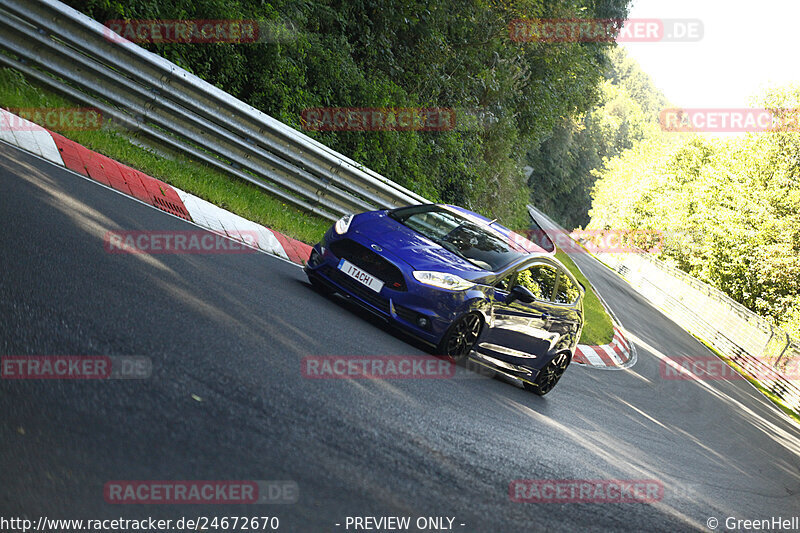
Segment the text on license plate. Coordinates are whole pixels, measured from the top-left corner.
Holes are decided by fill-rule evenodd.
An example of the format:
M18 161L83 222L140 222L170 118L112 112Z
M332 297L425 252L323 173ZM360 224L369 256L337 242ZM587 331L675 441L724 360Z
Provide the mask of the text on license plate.
M341 259L337 268L350 277L358 281L376 292L380 292L385 283L365 272L346 260Z

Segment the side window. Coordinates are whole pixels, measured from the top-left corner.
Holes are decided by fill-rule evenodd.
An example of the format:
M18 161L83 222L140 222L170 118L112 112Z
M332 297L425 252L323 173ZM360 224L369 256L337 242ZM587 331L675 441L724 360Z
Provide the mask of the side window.
M528 288L537 299L551 301L557 275L557 271L552 267L544 265L536 265L520 272L517 277L517 284Z
M572 280L567 274L562 272L559 278L558 286L556 291L555 302L565 304L571 304L576 301L580 294L580 289L574 284Z

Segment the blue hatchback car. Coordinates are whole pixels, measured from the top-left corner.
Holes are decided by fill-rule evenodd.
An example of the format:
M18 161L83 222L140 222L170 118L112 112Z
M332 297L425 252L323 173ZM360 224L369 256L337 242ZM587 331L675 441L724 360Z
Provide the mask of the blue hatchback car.
M573 357L583 325L583 287L550 252L491 220L465 209L449 205L428 204L344 216L336 222L313 248L305 271L312 285L321 290L337 292L436 348L437 352L461 363L470 358L493 370L520 379L526 389L540 395L548 393L560 379Z

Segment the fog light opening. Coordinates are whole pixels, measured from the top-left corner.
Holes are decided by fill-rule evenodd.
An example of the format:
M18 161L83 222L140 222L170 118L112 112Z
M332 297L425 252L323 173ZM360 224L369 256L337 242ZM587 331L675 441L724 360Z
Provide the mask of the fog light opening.
M309 265L313 266L317 266L320 262L322 258L321 256L317 251L317 250L312 248L312 249L308 262Z

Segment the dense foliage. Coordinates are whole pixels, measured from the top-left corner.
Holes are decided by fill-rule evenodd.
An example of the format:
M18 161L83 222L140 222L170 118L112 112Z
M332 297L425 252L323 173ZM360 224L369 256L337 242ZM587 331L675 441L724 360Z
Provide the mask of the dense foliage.
M480 124L441 132L308 132L320 141L429 198L464 205L511 224L524 224L529 193L523 172L524 154L596 104L606 62L605 52L613 43L521 43L510 40L509 22L518 18L625 18L630 0L472 0L460 1L444 0L162 0L67 0L72 5L100 21L128 19L256 19L276 30L262 42L250 44L151 44L147 47L243 100L294 127L301 128L301 112L308 107L390 107L435 106L479 110ZM536 192L547 189L548 183L533 183Z
M800 338L800 185L800 133L792 130L752 133L731 138L711 138L679 133L666 133L652 138L610 162L604 170L598 172L590 227L645 228L661 231L667 236L662 256L683 270L717 287L756 313L769 317ZM800 85L769 89L752 103L754 108L778 109L800 109Z
M584 226L589 222L588 212L591 205L591 191L597 177L593 171L603 169L605 161L656 135L660 128L658 124L659 112L667 106L666 99L634 60L628 57L623 47L615 47L608 50L609 61L604 72L604 80L600 86L600 101L588 112L579 117L568 116L558 123L550 136L528 153L527 162L533 170L529 178L532 203L569 228Z

